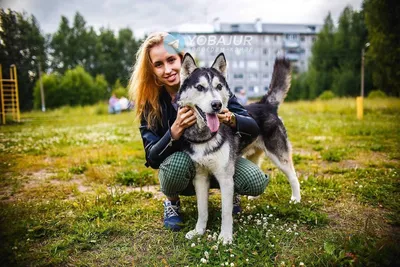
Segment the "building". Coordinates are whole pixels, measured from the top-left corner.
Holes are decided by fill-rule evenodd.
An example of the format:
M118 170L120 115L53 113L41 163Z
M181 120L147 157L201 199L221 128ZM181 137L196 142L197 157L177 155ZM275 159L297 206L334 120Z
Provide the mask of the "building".
M243 89L245 89L249 97L255 97L263 95L268 89L271 79L275 59L277 55L283 55L292 62L293 71L298 72L303 72L308 70L308 61L311 55L311 48L317 34L323 25L297 24L270 24L262 23L259 18L253 23L220 23L217 18L213 24L183 24L169 32L175 34L183 38L184 47L185 51L191 53L197 61L199 66L211 66L216 56L223 51L228 62L228 83L231 89L236 93Z

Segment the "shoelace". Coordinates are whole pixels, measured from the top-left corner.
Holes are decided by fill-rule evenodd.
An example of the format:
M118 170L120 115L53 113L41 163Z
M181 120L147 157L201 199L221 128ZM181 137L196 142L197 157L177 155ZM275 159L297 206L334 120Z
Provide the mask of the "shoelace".
M169 218L173 216L179 216L179 214L177 212L179 208L177 206L173 205L169 206L167 206L166 209L166 217Z

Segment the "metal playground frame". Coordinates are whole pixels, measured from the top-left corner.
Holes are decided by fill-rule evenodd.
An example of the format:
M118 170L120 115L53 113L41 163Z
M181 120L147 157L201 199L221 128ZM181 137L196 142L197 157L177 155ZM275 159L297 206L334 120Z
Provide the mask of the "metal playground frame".
M0 63L0 87L1 107L0 111L2 122L2 124L6 124L6 114L12 114L12 119L15 121L20 122L20 113L19 102L18 91L17 70L14 64L10 66L10 79L3 79L2 69L2 65Z

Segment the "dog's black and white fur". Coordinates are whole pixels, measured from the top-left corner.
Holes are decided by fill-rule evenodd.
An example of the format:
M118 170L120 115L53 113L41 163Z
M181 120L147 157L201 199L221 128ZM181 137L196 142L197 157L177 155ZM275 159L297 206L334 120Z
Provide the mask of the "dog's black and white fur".
M246 106L249 113L256 121L260 129L260 136L251 144L240 144L238 135L235 135L230 127L224 124L219 124L217 114L228 105L230 90L226 80L227 66L225 56L221 53L215 60L211 68L197 68L195 61L189 53L185 55L182 64L180 76L182 82L177 98L178 104L182 106L189 105L196 111L197 123L185 130L184 135L189 144L185 150L196 164L196 175L193 182L196 192L198 207L198 219L195 229L187 233L186 237L190 239L197 235L204 235L208 218L208 202L209 178L211 174L217 179L221 189L222 211L222 223L219 238L226 244L232 242L232 234L233 220L232 215L234 186L233 179L236 159L243 154L256 163L261 164L262 151L287 175L292 188L292 200L300 202L300 188L291 158L291 147L286 135L286 131L282 122L277 115L277 108L284 98L290 86L290 63L282 58L276 60L270 89L260 102Z

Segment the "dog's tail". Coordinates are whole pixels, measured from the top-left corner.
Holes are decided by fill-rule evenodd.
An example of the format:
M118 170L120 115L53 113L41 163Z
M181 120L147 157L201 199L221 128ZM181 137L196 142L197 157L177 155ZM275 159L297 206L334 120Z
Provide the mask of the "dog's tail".
M260 102L263 103L268 102L272 105L277 107L282 103L286 96L289 90L291 82L291 70L290 63L287 59L283 58L276 58L274 66L273 73L269 89L266 95L262 98Z

